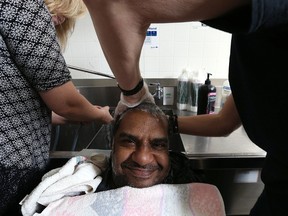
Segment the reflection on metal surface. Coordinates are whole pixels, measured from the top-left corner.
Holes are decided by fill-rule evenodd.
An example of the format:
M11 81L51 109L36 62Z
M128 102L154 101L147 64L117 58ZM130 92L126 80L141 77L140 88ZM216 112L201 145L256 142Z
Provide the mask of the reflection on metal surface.
M155 86L155 90L154 93L151 93L154 98L160 100L163 96L163 89L160 84L159 82L155 83L149 83L150 86Z
M52 131L52 140L53 142L50 149L54 151L79 151L86 148L91 149L111 149L111 125L107 124L106 126L96 122L92 123L87 125L68 124L70 125L53 126ZM169 136L169 149L178 152L185 152L184 146L181 138L180 134L173 134ZM167 115L173 115L173 110L169 109L162 111ZM110 108L110 113L114 112L114 108Z
M218 157L216 158L223 157L229 157L233 158L238 157L248 158L253 157L265 158L266 152L262 149L255 145L248 137L245 131L242 126L240 128L233 132L228 136L224 137L206 137L196 136L181 134L181 138L184 144L186 152L189 157L197 156L198 157L212 157L210 158Z

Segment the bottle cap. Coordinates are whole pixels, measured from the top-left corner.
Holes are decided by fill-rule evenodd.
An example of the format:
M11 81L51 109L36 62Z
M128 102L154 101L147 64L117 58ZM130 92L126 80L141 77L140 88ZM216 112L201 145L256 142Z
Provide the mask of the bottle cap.
M205 80L205 84L208 85L212 84L211 83L211 80L209 78L210 75L213 75L211 73L207 73L207 79Z

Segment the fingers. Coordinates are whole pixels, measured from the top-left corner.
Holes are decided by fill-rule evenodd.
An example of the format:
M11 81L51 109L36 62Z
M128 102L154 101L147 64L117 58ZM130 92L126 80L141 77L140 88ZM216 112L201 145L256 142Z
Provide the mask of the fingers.
M152 95L149 91L146 91L144 95L137 99L133 98L134 102L133 103L126 101L126 97L123 97L122 93L121 92L120 100L115 110L114 117L114 118L118 116L119 114L123 113L126 109L135 107L139 105L139 104L144 102L149 103L155 103L154 97Z
M102 113L101 112L101 116L100 120L104 123L107 124L111 122L112 120L113 122L113 118L109 111L110 106L109 108L109 106L104 106L106 107L99 107L101 108L97 107L98 108L99 108Z

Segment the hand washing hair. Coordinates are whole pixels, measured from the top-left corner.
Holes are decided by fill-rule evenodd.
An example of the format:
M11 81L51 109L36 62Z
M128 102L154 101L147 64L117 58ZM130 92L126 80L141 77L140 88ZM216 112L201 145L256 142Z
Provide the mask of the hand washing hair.
M113 128L112 134L115 135L119 126L120 126L121 121L126 114L126 113L130 112L134 110L139 110L145 112L146 112L157 118L162 119L163 119L168 122L168 119L164 112L155 104L150 102L143 102L138 105L139 106L128 108L123 112L118 114L114 119Z

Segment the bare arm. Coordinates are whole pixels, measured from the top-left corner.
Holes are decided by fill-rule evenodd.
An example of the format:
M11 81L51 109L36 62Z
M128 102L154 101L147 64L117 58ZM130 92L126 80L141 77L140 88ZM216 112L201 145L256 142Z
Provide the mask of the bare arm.
M139 60L142 47L146 34L147 29L151 23L160 23L190 21L201 20L215 17L241 5L247 4L252 0L180 0L103 0L84 0L93 21L96 32L107 60L119 84L123 89L128 90L133 89L139 81L141 76L139 66Z
M96 121L100 121L104 123L109 123L113 119L109 112L109 106L104 107L96 106L92 105L86 98L79 93L71 81L45 92L39 92L40 95L49 108L57 114L71 121L87 122Z
M195 135L202 136L226 136L235 130L241 125L241 121L236 108L233 97L234 96L230 95L224 105L224 106L218 114L209 114L193 116L178 116L178 124L180 133Z
M84 120L80 121L70 120L59 115L52 111L52 125L56 125L71 124L88 124L92 122L90 121L82 121ZM107 122L102 122L105 123Z

